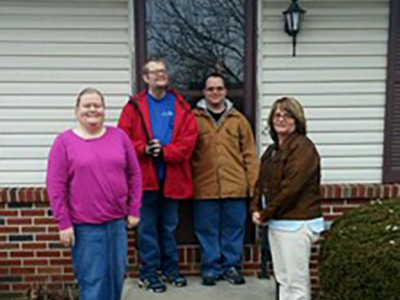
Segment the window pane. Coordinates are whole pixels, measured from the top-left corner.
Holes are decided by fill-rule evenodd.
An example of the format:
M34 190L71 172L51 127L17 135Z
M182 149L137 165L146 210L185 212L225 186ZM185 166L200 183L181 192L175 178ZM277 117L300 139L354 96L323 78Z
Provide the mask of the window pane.
M243 89L244 73L244 49L245 37L244 0L146 0L146 19L147 53L148 57L166 57L170 76L171 85L183 90L199 90L199 84L206 75L214 70L220 72L227 78L229 90L237 90L237 95L242 94L238 91Z

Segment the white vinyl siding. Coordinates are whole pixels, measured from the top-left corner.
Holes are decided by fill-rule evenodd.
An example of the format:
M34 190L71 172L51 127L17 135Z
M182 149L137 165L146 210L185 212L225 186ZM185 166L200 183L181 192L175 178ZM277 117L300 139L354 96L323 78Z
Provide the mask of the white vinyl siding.
M259 22L259 59L258 74L259 96L258 134L260 149L263 151L271 141L268 136L267 121L271 106L276 99L285 95L295 96L304 106L308 123L309 136L316 144L322 158L323 183L379 183L382 179L386 78L389 0L312 0L303 0L298 2L306 12L297 41L297 56L292 58L292 38L285 33L282 13L289 5L289 1L271 0L260 0L261 18Z
M131 91L133 62L132 4L127 0L18 0L8 1L0 0L0 186L43 185L45 181L45 171L49 148L57 134L74 126L74 106L77 93L84 88L90 86L98 88L105 94L107 109L107 124L115 125L122 107Z

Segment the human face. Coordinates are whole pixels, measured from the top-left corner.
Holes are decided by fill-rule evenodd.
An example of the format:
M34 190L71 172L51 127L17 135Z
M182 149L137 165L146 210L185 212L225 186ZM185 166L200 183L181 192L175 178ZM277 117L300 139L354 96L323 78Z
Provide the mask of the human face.
M96 93L89 93L81 96L80 102L76 109L76 117L79 123L84 127L90 129L96 128L100 128L103 126L105 115L105 108L100 96Z
M276 110L273 115L273 123L274 129L278 136L286 136L290 134L295 131L296 128L295 121L294 117L288 112L284 110L280 105Z
M209 77L206 82L205 89L204 87L203 93L207 102L208 103L212 105L218 105L222 103L226 97L227 93L227 90L221 77Z
M147 65L148 72L147 73L143 75L143 79L150 89L159 88L164 88L167 86L168 82L168 75L166 69L166 65L162 62L156 62L150 61Z

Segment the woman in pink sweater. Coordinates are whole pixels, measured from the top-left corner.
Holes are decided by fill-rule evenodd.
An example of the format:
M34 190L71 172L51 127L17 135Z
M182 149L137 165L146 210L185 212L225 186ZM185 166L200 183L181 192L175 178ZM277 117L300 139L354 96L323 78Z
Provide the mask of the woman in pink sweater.
M133 227L138 224L142 193L142 178L135 151L129 139L122 130L104 125L105 109L104 97L97 89L86 88L78 96L75 110L77 126L60 134L55 140L50 152L47 171L47 190L54 216L60 230L60 239L65 246L71 247L74 269L80 288L80 300L119 300L121 296L127 256L127 237L126 226Z

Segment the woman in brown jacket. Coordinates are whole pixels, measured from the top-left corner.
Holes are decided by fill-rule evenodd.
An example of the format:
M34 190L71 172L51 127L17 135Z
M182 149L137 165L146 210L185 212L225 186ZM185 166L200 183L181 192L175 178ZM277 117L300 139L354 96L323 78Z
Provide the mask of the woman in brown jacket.
M324 227L324 222L322 216L319 192L320 188L320 157L312 141L306 137L306 121L302 106L296 99L289 97L283 97L274 103L268 120L271 136L274 143L268 147L262 157L260 171L251 208L253 222L257 225L268 224L269 228L269 236L275 276L279 286L279 300L310 300L309 262L312 243L317 240Z

